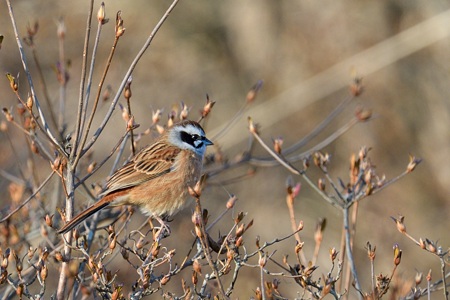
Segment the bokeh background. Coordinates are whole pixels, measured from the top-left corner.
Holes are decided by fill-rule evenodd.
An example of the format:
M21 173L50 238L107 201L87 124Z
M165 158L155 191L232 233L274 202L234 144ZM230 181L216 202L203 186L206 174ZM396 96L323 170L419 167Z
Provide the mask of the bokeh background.
M371 108L376 117L370 122L358 125L325 149L333 156L330 171L333 178L347 179L349 156L365 145L372 148L370 155L377 168L377 173L392 178L404 170L410 153L424 159L417 170L391 187L361 203L354 251L364 290L369 290L369 265L364 248L367 241L377 246L376 273L389 274L392 264L392 245L398 243L403 250L403 260L399 270L401 278L412 279L416 271L427 273L430 268L437 279L439 263L437 259L421 250L397 231L389 216L405 215L409 234L437 241L446 249L450 243L449 229L450 155L450 5L448 1L259 1L181 1L159 32L133 74L133 104L136 121L145 129L150 124L152 110L164 108L163 118L182 101L192 107L191 117L196 119L207 94L217 103L206 125L207 132L213 136L244 103L247 91L259 79L264 80L264 86L252 108L220 139L214 141L230 159L245 148L248 136L246 118L251 115L261 126L261 134L266 141L281 136L287 146L307 134L339 103L349 95L348 87L355 73L363 77L364 93L319 137L304 150L335 130L353 116L355 106ZM63 16L66 27L66 58L71 61L67 109L68 131L73 130L78 92L82 51L88 5L87 1L13 1L19 31L24 36L27 25L39 21L39 32L35 42L52 101L57 105L58 85L54 70L58 55L57 20ZM246 245L252 250L257 234L263 242L286 235L291 231L285 200L285 185L289 172L282 167L258 168L254 176L234 184L209 186L203 197L204 205L213 216L222 211L230 192L239 198L235 212L248 212L247 222L254 218L254 226L247 234ZM171 1L108 1L104 2L110 21L103 29L93 87L97 82L113 40L115 13L121 9L126 32L120 41L107 81L115 92L132 60ZM339 247L342 226L341 213L322 200L299 178L293 179L302 182L303 187L296 205L296 218L304 220L305 255L311 257L314 246L313 235L317 219L324 216L328 221L318 265L317 275L328 271L328 248ZM0 56L1 73L20 74L21 92L26 97L26 83L5 3L0 2L0 34L4 35ZM191 240L190 207L176 217L172 226L174 233L167 241L169 247L177 248L180 263ZM15 156L3 133L0 137L0 168L19 177L19 160L27 158L26 143L17 135ZM100 161L118 139L118 129L125 130L120 111L116 111L93 155L93 160ZM248 270L241 275L249 277L237 283L234 296L248 299L259 284L258 273ZM8 108L17 104L5 77L0 83L0 105ZM281 282L280 290L289 298L295 297L300 288L288 280ZM295 240L291 239L277 246L276 260L293 250ZM8 205L8 180L1 178L2 208ZM228 214L214 231L216 235L231 226L233 216ZM214 178L214 183L241 174L243 169ZM101 183L108 172L108 164L91 181ZM103 103L98 112L97 126L109 106ZM78 193L79 208L85 202L85 195ZM275 272L281 271L273 264L267 268ZM256 154L264 156L264 151L256 147ZM29 57L31 72L37 71ZM47 168L47 162L37 159L38 163ZM119 273L119 281L130 275ZM313 171L312 178L318 178L321 174ZM31 57L29 49L24 52Z

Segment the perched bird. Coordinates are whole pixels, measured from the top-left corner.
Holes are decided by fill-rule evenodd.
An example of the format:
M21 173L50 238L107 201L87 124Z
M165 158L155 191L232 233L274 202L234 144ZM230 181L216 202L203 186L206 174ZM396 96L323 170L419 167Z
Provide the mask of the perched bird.
M129 162L119 169L108 179L105 189L100 195L100 200L67 222L58 232L62 234L68 232L89 217L106 206L136 205L146 214L154 216L161 222L163 218L173 215L184 207L189 194L188 187L194 186L201 176L204 155L207 146L214 144L205 137L205 132L197 122L191 121L183 121L171 127L152 144L139 151Z

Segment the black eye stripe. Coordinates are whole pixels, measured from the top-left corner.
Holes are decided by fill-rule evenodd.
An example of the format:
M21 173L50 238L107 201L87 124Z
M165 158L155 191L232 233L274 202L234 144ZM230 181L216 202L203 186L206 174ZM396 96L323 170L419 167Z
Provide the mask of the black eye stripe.
M203 144L202 140L206 139L196 134L190 134L184 131L181 131L180 133L180 137L182 141L189 144L196 148L200 148L204 145Z

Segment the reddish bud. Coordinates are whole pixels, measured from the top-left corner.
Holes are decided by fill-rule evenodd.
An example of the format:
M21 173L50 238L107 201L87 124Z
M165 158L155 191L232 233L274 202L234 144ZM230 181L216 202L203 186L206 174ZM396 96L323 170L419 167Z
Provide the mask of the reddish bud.
M201 264L199 263L198 259L195 259L193 263L193 270L197 273L201 274L202 272L201 268Z
M53 215L49 216L51 215L46 214L45 218L45 222L47 226L52 227L53 225L53 219L52 221Z
M214 101L210 101L209 96L207 93L206 98L206 104L205 104L201 113L202 117L206 117L211 111L215 103Z
M158 110L157 110L153 112L152 113L152 123L155 124L159 122L162 112L159 108Z
M426 249L426 245L425 241L421 238L419 238L419 245L422 249Z
M125 32L125 28L123 26L123 19L121 17L121 11L118 11L116 15L116 24L115 28L116 36L117 38L121 37L124 33Z
M261 254L260 252L259 262L259 266L262 268L264 268L267 262L267 255L265 253Z
M104 24L109 20L105 19L105 6L104 2L102 2L99 9L97 13L97 18L99 22L99 23L103 25Z
M48 276L48 270L47 265L45 265L41 268L40 275L43 281L45 281Z
M239 236L241 237L238 237L235 243L235 246L238 248L242 246L244 242L243 240L243 236Z
M283 139L279 137L280 138L277 138L273 139L273 144L274 150L277 154L281 154L283 142Z
M33 106L33 99L31 95L29 95L27 99L26 105L29 110L32 110Z
M334 261L336 258L339 252L335 249L337 248L335 248L334 247L330 249L329 252L331 261Z
M55 251L54 258L55 256L56 261L61 262L65 261L64 260L62 253L59 251Z
M403 234L406 233L406 227L404 223L404 216L400 216L397 218L395 218L391 216L391 218L396 224L396 226L399 232Z
M302 243L297 243L295 247L295 253L298 254L302 249L304 245L304 242L300 242Z
M297 231L301 231L304 227L304 223L303 220L300 220L297 228Z
M233 208L235 203L238 199L235 195L232 195L231 198L229 198L226 204L226 208L229 209Z
M196 271L193 271L192 274L191 280L193 285L196 285L198 282L198 276Z
M189 117L188 116L190 109L184 102L181 102L181 109L180 116L180 120L185 120Z
M164 285L168 283L170 279L170 276L166 275L161 279L160 284L163 285Z
M57 27L57 34L58 38L63 39L65 38L66 31L66 27L63 18L61 18L58 20Z
M415 284L418 285L422 282L423 277L423 273L419 272L421 273L417 272L415 276Z
M246 96L246 101L249 103L253 102L255 99L258 93L261 89L263 85L263 81L261 80L259 80L249 91Z

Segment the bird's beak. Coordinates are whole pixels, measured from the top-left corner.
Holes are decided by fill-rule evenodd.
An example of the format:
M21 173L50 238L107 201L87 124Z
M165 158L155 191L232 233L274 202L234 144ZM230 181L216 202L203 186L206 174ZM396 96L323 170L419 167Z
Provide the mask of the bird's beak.
M206 138L204 138L204 142L206 146L214 145L213 142Z

